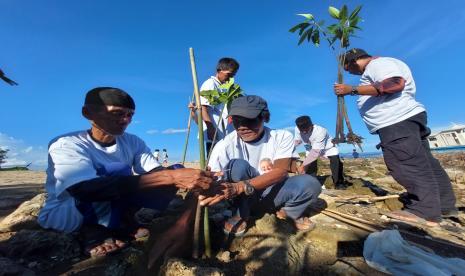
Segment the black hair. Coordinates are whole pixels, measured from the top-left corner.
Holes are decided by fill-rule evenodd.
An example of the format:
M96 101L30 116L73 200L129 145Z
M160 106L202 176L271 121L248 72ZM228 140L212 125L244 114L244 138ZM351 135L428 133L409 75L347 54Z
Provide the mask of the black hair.
M227 57L224 57L219 60L216 68L217 72L224 70L231 70L232 72L236 72L238 71L240 66L238 62L235 59Z
M295 121L296 125L299 129L306 129L312 126L314 126L313 125L312 121L310 117L306 115L298 117Z

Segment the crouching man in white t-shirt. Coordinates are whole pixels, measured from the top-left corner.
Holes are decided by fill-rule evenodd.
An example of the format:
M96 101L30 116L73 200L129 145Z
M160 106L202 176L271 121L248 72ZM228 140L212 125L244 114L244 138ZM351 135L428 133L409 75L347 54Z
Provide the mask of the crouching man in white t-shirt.
M431 131L427 126L427 116L424 106L415 100L416 86L411 72L408 66L400 60L388 57L373 57L369 55L362 49L351 49L346 54L344 68L352 74L361 75L359 86L352 86L344 84L334 84L335 95L359 95L357 102L360 113L370 132L379 135L385 162L389 170L398 183L406 188L407 194L402 198L404 203L404 210L392 212L389 216L402 221L420 223L436 227L441 218L457 216L456 201L448 175L431 153L427 139Z
M126 245L125 239L130 236L134 238L148 234L148 229L138 227L133 220L134 213L142 207L163 210L175 196L177 188L190 189L208 189L212 181L209 172L191 169L164 170L156 160L150 150L142 140L136 136L125 132L132 119L135 109L135 104L131 96L118 88L98 87L87 92L82 112L83 116L91 122L91 129L67 134L53 139L49 145L47 177L45 186L48 195L44 206L39 213L38 222L42 227L67 232L80 231L85 253L92 255L105 255ZM187 219L180 229L189 225Z
M308 152L304 161L300 167L298 167L298 172L301 174L306 173L315 176L317 172L317 159L320 157L325 157L329 159L333 182L336 189L346 189L346 186L344 182L343 171L343 164L340 159L337 146L332 142L332 138L326 129L313 123L310 117L305 115L298 117L295 121L296 125L294 135L295 144L296 146L302 143L309 145L311 149Z
M277 215L281 218L291 218L297 230L308 230L313 228L314 224L308 217L304 217L304 210L317 198L321 191L321 186L317 179L309 175L288 176L294 145L293 137L291 133L285 130L273 130L265 127L264 123L269 121L270 115L266 101L258 96L246 96L235 99L232 103L229 114L232 118L233 125L235 130L218 143L214 148L208 165L212 172L218 172L222 177L223 183L213 188L213 193L210 197L200 196L200 205L212 205L226 199L232 199L237 209L237 214L225 222L224 229L225 233L237 236L243 234L247 228L247 223L252 213L256 211L261 212L278 211ZM260 161L268 157L273 164L273 168L260 176Z

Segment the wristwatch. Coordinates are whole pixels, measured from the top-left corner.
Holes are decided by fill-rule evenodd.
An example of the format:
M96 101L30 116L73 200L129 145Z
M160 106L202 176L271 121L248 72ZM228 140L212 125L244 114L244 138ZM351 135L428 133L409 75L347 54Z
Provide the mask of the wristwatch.
M250 196L248 195L252 195L255 191L255 190L254 186L250 184L249 180L245 180L241 181L244 183L244 191L245 195Z
M351 93L350 93L352 96L360 94L359 93L357 89L357 86L352 86Z

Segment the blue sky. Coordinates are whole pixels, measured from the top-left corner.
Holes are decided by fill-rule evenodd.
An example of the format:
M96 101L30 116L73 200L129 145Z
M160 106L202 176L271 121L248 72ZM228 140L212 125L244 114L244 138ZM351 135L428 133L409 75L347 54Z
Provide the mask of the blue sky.
M128 130L144 139L150 148L167 148L172 161L179 160L182 152L188 115L187 104L193 89L188 52L189 46L195 49L199 83L213 74L217 60L225 55L236 58L242 66L235 79L247 94L257 94L268 100L271 112L270 128L285 128L293 126L295 117L305 114L310 115L315 123L325 126L334 135L336 111L336 99L332 91L332 84L336 79L336 62L333 54L324 42L319 48L308 45L297 46L297 36L288 32L289 28L301 21L296 13L310 13L329 22L328 5L339 7L346 2L351 10L357 5L364 5L361 14L363 31L352 42L352 46L363 48L373 55L396 57L406 62L412 70L417 86L417 99L425 105L428 111L430 128L439 129L457 123L465 123L463 87L465 31L465 7L462 0L434 1L325 1L321 0L199 1L66 1L0 0L0 68L21 85L12 87L0 82L0 146L9 149L9 165L33 162L34 169L45 169L48 143L53 137L67 132L89 128L89 124L80 114L85 92L96 86L113 86L122 88L133 96L137 106L136 115ZM365 151L374 151L379 138L368 133L356 109L355 98L347 97L349 113L355 132L365 137ZM196 134L191 135L188 160L198 160ZM357 84L357 77L346 75L346 82ZM341 152L351 152L352 146L341 146Z

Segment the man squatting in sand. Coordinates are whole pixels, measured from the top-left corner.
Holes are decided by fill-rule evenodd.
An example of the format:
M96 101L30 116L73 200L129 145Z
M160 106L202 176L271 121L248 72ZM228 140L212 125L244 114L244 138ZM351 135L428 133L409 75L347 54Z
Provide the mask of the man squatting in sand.
M217 143L214 148L208 165L212 172L223 172L221 185L213 187L213 195L199 197L201 205L212 205L226 199L233 199L233 204L237 209L236 214L224 223L224 233L239 236L245 232L252 214L259 212L277 212L278 217L290 219L298 230L309 230L314 227L314 223L304 215L304 211L311 203L317 199L321 191L321 186L317 179L309 175L288 176L293 155L294 143L292 134L285 130L274 130L264 126L270 119L270 113L266 102L262 97L249 95L237 98L231 104L229 111L235 130ZM269 158L273 164L272 170L260 175L260 159Z
M127 239L149 234L148 230L140 227L133 221L134 213L142 207L164 210L175 196L177 188L198 190L209 188L213 180L209 173L194 169L167 170L162 168L144 142L136 136L125 132L126 128L130 124L135 111L135 104L131 96L121 89L109 87L96 87L86 94L82 114L91 124L90 129L74 132L57 137L50 142L49 149L46 188L48 196L38 218L39 224L44 228L67 232L80 231L85 252L91 256L104 255L124 247Z

